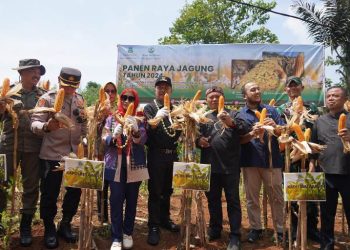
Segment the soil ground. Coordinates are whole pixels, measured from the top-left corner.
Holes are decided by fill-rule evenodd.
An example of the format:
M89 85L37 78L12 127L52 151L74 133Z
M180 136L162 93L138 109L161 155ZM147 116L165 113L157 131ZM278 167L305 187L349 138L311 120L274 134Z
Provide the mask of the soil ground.
M148 214L147 209L147 195L140 195L138 202L137 216L135 224L135 228L133 237L135 250L156 250L175 249L180 239L180 234L161 230L161 241L159 245L154 247L147 244L147 236L148 232L147 221ZM255 250L264 249L269 250L284 249L275 245L272 240L273 233L272 226L272 222L270 214L270 210L268 210L268 228L265 232L263 238L255 244L247 243L247 234L249 230L249 225L246 210L245 200L242 200L242 211L243 215L242 222L242 249L247 250ZM224 197L222 201L224 215L223 230L221 239L211 242L205 247L199 247L199 242L192 234L191 249L227 249L229 229L226 210L226 202ZM31 247L27 248L22 248L19 243L19 236L18 232L12 235L11 245L11 249L18 250L27 250L32 249L34 250L45 249L43 241L44 229L40 219L33 227L33 243ZM101 225L97 217L97 211L95 210L93 220L94 228L93 237L98 249L109 249L111 244L110 234L108 225ZM342 234L341 215L340 207L339 205L336 220L335 232L337 241L335 249L350 249L350 237L347 237ZM173 220L177 223L181 220L179 215L181 203L181 194L176 194L172 196L171 205L171 211ZM59 245L59 249L78 249L77 244L69 244L60 238ZM78 232L79 222L79 211L73 220L73 229ZM203 198L204 209L206 222L208 224L209 216L207 206L207 200ZM319 249L319 243L308 241L308 249Z

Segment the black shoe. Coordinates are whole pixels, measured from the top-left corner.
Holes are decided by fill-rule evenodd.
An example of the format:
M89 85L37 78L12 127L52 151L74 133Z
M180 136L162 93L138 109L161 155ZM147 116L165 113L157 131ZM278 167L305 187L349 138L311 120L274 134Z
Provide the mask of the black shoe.
M168 220L164 222L162 222L160 226L165 229L172 232L178 232L180 231L180 227L173 222L171 221L173 220Z
M241 243L239 238L237 237L231 237L230 240L229 244L227 248L227 250L240 250L241 248Z
M29 247L32 243L32 240L31 227L33 215L27 214L22 214L22 216L20 224L20 242L21 246L25 247Z
M248 242L253 243L262 238L262 229L259 230L255 229L251 229L249 233L248 234Z
M308 231L307 236L308 239L318 243L321 243L321 239L319 231L315 230L310 231L312 230Z
M148 238L147 240L148 244L149 244L154 246L159 244L160 239L160 235L159 228L157 227L150 227L149 229Z
M208 230L208 241L213 241L217 239L220 239L221 237L221 232L219 231L212 230L210 227Z
M45 231L44 235L44 239L45 247L49 249L54 249L58 247L58 242L55 225L54 224L52 221L44 221Z
M65 239L66 242L69 243L76 243L77 241L77 234L73 232L72 233L70 222L66 221L65 222L62 218L62 222L61 220L58 231L58 235Z

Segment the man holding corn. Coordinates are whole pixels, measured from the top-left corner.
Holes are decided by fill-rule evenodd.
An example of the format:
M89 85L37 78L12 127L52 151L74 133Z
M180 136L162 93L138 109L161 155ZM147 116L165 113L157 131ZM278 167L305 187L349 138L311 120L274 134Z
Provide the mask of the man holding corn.
M45 228L44 242L46 247L50 249L58 247L58 243L54 221L57 211L57 200L60 190L63 172L55 170L63 156L67 156L72 152L76 153L78 145L82 137L85 137L87 130L87 121L84 106L84 98L75 91L79 86L81 77L81 73L78 69L63 67L58 78L59 86L59 91L56 90L50 91L39 99L37 106L42 107L53 107L54 105L56 96L60 96L57 101L58 104L62 103L62 107L60 112L69 117L74 126L71 128L65 127L50 113L38 113L32 116L32 131L43 136L43 141L39 157L40 156L42 172L40 189L41 193L40 202L40 217L43 219ZM61 236L68 242L74 243L77 239L77 235L71 231L71 220L76 213L80 200L81 190L77 188L71 188L67 187L62 206L63 216L57 233ZM62 88L64 91L64 96L59 95Z
M36 210L36 206L39 194L39 150L42 142L42 138L34 134L30 129L30 117L24 112L20 112L34 108L38 100L46 91L36 86L39 81L41 76L45 74L45 67L41 65L39 60L35 59L24 59L19 61L19 67L15 68L20 75L20 81L11 87L22 86L16 94L10 97L17 102L12 106L18 117L19 121L18 133L17 160L21 168L23 190L22 199L23 206L21 210L22 215L20 225L20 241L21 245L26 247L31 245L32 241L31 229L32 219ZM14 140L14 133L12 117L6 109L4 104L0 103L0 116L4 126L1 137L0 150L0 154L6 154L7 160L7 170L8 176L13 176L14 167L13 164ZM0 186L0 214L6 207L6 197L5 192Z
M149 219L148 222L149 232L147 242L151 245L158 245L160 238L160 226L172 232L179 232L179 227L170 218L170 198L173 191L172 186L172 182L173 162L178 160L177 151L177 141L180 135L180 131L175 131L170 128L170 122L168 118L170 111L168 107L164 107L164 97L166 93L171 97L172 89L172 85L170 77L160 76L155 83L155 95L156 99L151 103L145 106L144 110L144 114L147 120L158 117L162 119L158 125L154 126L148 125L147 130L147 134L148 138L147 143L148 148L147 157L147 165L150 177L148 184L149 195L148 204Z

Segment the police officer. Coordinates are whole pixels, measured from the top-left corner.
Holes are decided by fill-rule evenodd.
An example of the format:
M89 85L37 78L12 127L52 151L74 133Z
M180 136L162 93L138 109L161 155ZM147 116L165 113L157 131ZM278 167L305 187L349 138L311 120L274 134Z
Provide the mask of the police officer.
M39 157L41 161L42 175L40 189L41 193L40 202L40 215L44 222L45 230L44 238L46 247L51 249L58 247L58 243L54 221L57 212L57 208L56 204L60 189L62 178L62 171L54 171L60 160L71 152L76 152L78 144L80 143L80 138L86 136L87 126L86 114L84 108L84 98L75 91L79 87L81 76L81 72L76 69L63 67L58 78L59 88L63 88L65 92L63 108L61 112L70 118L74 124L74 127L70 129L64 127L51 115L47 113L36 114L32 116L32 130L37 134L44 134L43 141ZM68 242L74 243L77 239L77 235L71 231L71 220L76 213L80 200L81 190L77 188L66 188L66 191L62 206L63 216L59 225L58 234ZM37 106L42 107L53 107L57 91L50 91L39 99Z
M291 76L286 80L285 91L289 98L288 102L278 107L277 110L280 114L282 119L289 118L290 120L293 115L292 105L294 100L299 97L304 89L301 78L295 76ZM316 202L307 202L307 227L308 239L318 242L320 242L320 236L319 232L317 228L318 220L318 208ZM296 215L298 211L298 206L297 202L292 202L292 230L293 238L295 239L297 231L298 218ZM290 169L291 172L301 172L301 160L291 164ZM309 105L305 104L304 105L309 112L314 115L318 114L316 105L312 104ZM303 126L305 128L312 128L314 121L309 120L305 118Z
M20 80L16 85L21 85L20 90L14 95L10 97L18 102L12 107L17 114L19 121L18 133L17 160L17 164L20 163L21 169L23 190L22 197L22 208L20 211L22 215L20 225L20 244L25 247L30 246L32 242L31 225L33 216L36 210L36 206L39 194L39 150L43 139L30 131L30 117L24 112L19 111L32 109L36 104L40 96L46 93L46 91L36 86L39 81L41 76L45 74L45 67L41 65L39 60L35 59L24 59L19 61L19 66L13 69L18 71L20 75ZM0 102L0 116L4 126L1 137L0 150L0 154L6 154L7 160L7 170L8 176L13 176L14 167L13 164L14 140L14 132L12 118L10 114L5 109L5 104ZM0 214L6 207L6 195L3 185L0 189Z
M169 112L164 106L163 100L166 92L171 97L172 89L171 79L168 77L161 76L156 80L155 87L155 98L152 103L145 106L144 110L144 114L147 119L151 119L157 117L162 118L161 122L156 126L148 126L147 129L148 140L147 145L148 146L147 163L150 179L148 183L149 197L148 202L149 222L148 220L149 232L147 242L151 245L157 245L160 239L159 230L159 226L173 232L179 232L179 226L174 224L170 218L170 197L173 191L172 188L172 182L173 162L178 159L176 150L177 146L177 141L180 135L180 131L175 131L169 128L170 122L168 118Z

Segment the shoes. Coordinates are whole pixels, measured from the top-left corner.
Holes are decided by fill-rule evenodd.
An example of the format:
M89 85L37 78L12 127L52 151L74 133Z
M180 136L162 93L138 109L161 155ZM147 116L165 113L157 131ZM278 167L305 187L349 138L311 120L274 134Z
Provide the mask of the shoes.
M20 242L21 246L25 247L29 247L32 243L32 240L31 227L33 215L31 214L22 214L22 216L20 224Z
M149 244L154 246L159 244L160 239L160 235L159 228L157 227L150 227L149 229L148 238L147 240L148 244Z
M209 241L213 241L217 239L220 239L221 237L221 232L219 231L212 230L210 227L208 230L208 239Z
M253 243L262 238L262 229L259 230L255 229L251 229L249 233L248 234L248 242Z
M77 241L77 234L73 232L72 233L70 222L67 221L63 219L62 220L60 223L58 231L59 236L60 236L65 239L66 242L69 243L76 243Z
M44 243L46 248L50 249L54 249L58 247L58 241L56 233L56 228L53 222L54 221L44 221L45 230L44 237Z
M322 243L321 242L320 232L318 230L314 230L312 231L308 231L307 236L308 239L318 243Z
M161 224L160 226L165 229L172 232L178 232L180 231L180 227L173 222L172 223L172 219L171 221L170 219L162 223Z
M131 249L133 246L133 239L131 235L130 236L125 234L123 234L123 248L126 249Z
M117 241L113 241L112 245L111 246L110 250L122 250L122 243Z
M237 237L231 237L230 240L229 244L227 248L227 250L240 250L241 248L241 243L239 238Z

